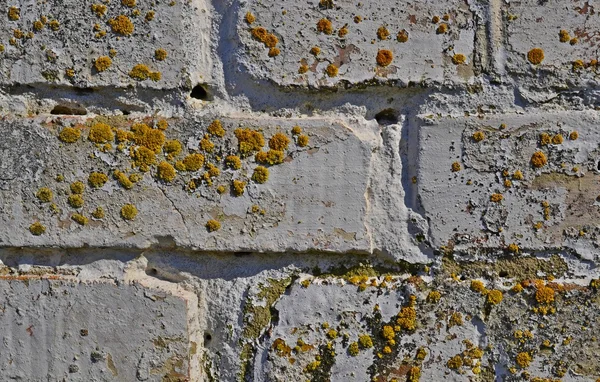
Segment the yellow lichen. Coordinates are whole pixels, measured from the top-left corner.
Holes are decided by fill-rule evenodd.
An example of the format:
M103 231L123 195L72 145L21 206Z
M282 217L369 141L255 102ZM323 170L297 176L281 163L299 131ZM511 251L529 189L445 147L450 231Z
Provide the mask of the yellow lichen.
M569 134L569 139L572 140L577 140L578 138L578 132L576 131L574 131Z
M183 159L183 165L185 166L185 170L188 171L196 171L200 169L203 165L204 163L204 159L205 159L203 155L198 153L194 153L187 156Z
M453 162L451 166L452 173L453 172L457 172L461 170L461 166L459 162Z
M138 213L138 211L135 205L131 204L126 204L121 208L120 213L122 218L126 220L134 220Z
M209 219L205 225L206 229L210 232L213 232L219 230L221 227L221 225L219 221L212 219L210 221Z
M471 290L476 291L474 292L482 293L486 291L486 289L482 281L478 280L472 280L471 283L471 287L470 285Z
M381 336L388 341L394 339L396 334L395 333L393 327L388 325L385 325L382 329Z
M513 176L512 176L514 180L522 180L524 179L523 174L520 170L516 170L513 174Z
M156 160L155 152L151 150L144 146L139 146L133 150L134 165L144 172L148 171L150 166L154 164Z
M371 337L367 334L362 334L364 335L360 335L358 341L359 344L362 349L365 349L373 347L373 342Z
M95 61L94 65L96 69L98 72L102 72L106 70L112 65L112 61L110 57L106 56L99 56Z
M120 15L115 18L108 21L109 25L111 25L112 31L116 33L120 34L124 36L128 36L132 34L134 30L134 25L130 18L124 15Z
M447 367L451 369L458 369L463 365L463 361L460 355L456 355L447 361Z
M220 194L224 194L227 190L227 187L223 185L219 185L217 188L217 192Z
M391 64L391 63L393 59L393 54L390 50L382 49L380 50L379 50L376 57L376 61L379 66L385 67Z
M250 24L254 23L256 19L254 15L250 12L247 12L244 18L247 23Z
M47 187L43 187L39 189L38 190L36 194L37 199L43 203L51 202L53 198L53 194L51 190Z
M168 55L166 50L162 48L160 48L155 50L155 58L159 61L163 61L167 58L167 54Z
M265 164L274 165L282 163L284 158L284 152L277 150L270 150L267 152L259 151L255 156L256 163L257 162Z
M226 132L225 132L224 128L223 128L220 120L214 120L208 127L207 129L208 133L214 136L220 137L224 137Z
M235 136L238 140L238 145L240 153L245 156L255 151L259 150L265 145L264 138L261 132L247 128L243 129L239 128L234 131Z
M297 125L293 127L291 131L292 135L298 135L302 133L302 128L299 126Z
M44 28L44 23L38 20L35 20L33 24L33 28L34 30L39 32L40 31Z
M84 201L81 195L77 194L73 194L68 197L68 203L71 207L76 208L80 208L84 205Z
M290 140L285 134L279 132L274 135L273 135L269 141L269 147L274 150L282 151L286 150L289 144Z
M163 130L163 131L167 129L168 127L168 122L166 120L162 119L156 123L156 128L160 129L158 130Z
M304 147L308 145L309 143L309 137L306 135L299 135L297 139L297 145L300 147Z
M105 213L103 208L99 206L92 212L92 216L96 219L102 219L105 217Z
M241 161L239 157L234 155L230 155L225 158L225 162L226 166L235 170L236 170L240 169L242 165Z
M160 152L165 142L165 135L163 131L159 129L153 129L145 124L141 123L137 123L131 126L131 130L133 134L129 137L137 144L143 146L152 151L156 153Z
M379 40L385 40L389 38L390 34L386 27L384 26L380 26L377 30L377 36Z
M85 189L85 185L80 181L75 181L77 182L73 182L70 186L70 189L73 194L83 194L83 193Z
M233 191L235 196L239 196L243 195L245 190L246 184L246 182L238 180L233 180L233 184L232 182L233 187Z
M348 354L352 356L357 356L359 353L359 346L358 342L352 342L348 347Z
M30 233L36 236L39 236L46 232L46 227L39 222L35 222L29 226L29 229Z
M88 140L95 143L106 143L114 139L114 134L110 126L104 123L97 123L93 124L91 128L88 136Z
M101 17L105 15L107 8L105 5L101 4L92 4L91 7L92 12L93 12L99 17Z
M66 127L60 132L59 137L60 140L66 143L73 143L77 141L80 137L81 133L81 130L77 128L70 127Z
M136 6L136 0L121 0L121 4L126 6L132 8Z
M274 47L272 48L270 48L268 54L269 57L275 57L279 55L280 54L280 50L278 48Z
M430 291L426 299L427 302L436 303L441 299L441 293L438 291Z
M126 174L118 170L113 171L113 177L118 181L120 185L126 189L130 189L133 188L134 182L132 182Z
M349 31L347 27L347 25L344 25L338 32L338 37L343 38L349 33Z
M155 11L151 11L153 10L150 11L149 10L145 16L145 20L148 21L148 22L153 20L155 16Z
M301 65L298 70L299 75L300 74L304 74L308 72L309 68L309 66L305 64L301 64Z
M500 303L503 299L503 295L501 291L497 290L491 290L487 293L486 302L490 305L496 305Z
M563 43L569 42L571 39L570 35L569 35L568 31L564 30L560 30L559 33L559 41Z
M403 307L397 315L396 324L402 329L412 331L416 329L416 311L413 307L407 306L409 307Z
M519 246L515 243L510 243L507 248L508 252L513 253L519 253L520 249Z
M534 65L539 65L544 59L544 52L542 49L538 48L532 48L527 54L527 58L530 63Z
M91 187L95 188L99 188L103 186L108 180L108 176L106 174L97 172L92 172L88 177L88 182Z
M519 367L524 368L528 367L532 361L532 358L530 354L526 352L520 352L522 353L518 353L515 359L516 362Z
M585 66L584 62L581 60L576 60L572 62L572 70L575 71L583 69Z
M409 38L409 36L408 32L404 29L397 34L397 41L403 43L407 42Z
M76 222L81 225L87 225L89 220L88 219L88 218L80 214L76 213L74 214L73 214L71 218Z
M8 17L11 21L15 21L20 19L20 10L18 7L12 6L8 9Z
M441 23L436 30L436 33L439 34L443 34L447 33L448 29L448 25L444 23Z
M166 141L163 147L163 151L167 154L168 159L171 159L180 154L182 150L182 146L180 142L177 140L170 140Z
M314 46L310 49L310 53L315 56L319 55L321 51L320 47Z
M498 193L493 193L490 197L490 201L491 201L495 203L500 203L503 199L503 195Z
M461 313L457 312L453 312L450 317L448 325L449 328L455 326L462 326L463 324L463 318Z
M174 167L169 163L165 161L162 161L157 167L157 174L158 178L166 182L172 182L176 176L176 172Z
M453 64L457 65L461 64L465 64L467 59L465 55L460 53L458 54L454 54L452 58L452 60Z
M547 164L547 159L546 155L542 152L540 151L536 151L532 156L530 161L533 167L537 168L541 168Z
M202 150L209 153L213 151L214 147L214 143L213 143L209 140L208 135L205 135L201 140L199 144L201 150Z
M148 79L152 73L148 66L144 64L136 64L128 74L131 78L142 81Z
M328 35L330 35L333 33L333 29L331 21L325 18L321 18L317 23L316 27L318 32L324 33Z
M485 139L485 135L483 131L477 131L473 133L472 137L474 141L479 142Z

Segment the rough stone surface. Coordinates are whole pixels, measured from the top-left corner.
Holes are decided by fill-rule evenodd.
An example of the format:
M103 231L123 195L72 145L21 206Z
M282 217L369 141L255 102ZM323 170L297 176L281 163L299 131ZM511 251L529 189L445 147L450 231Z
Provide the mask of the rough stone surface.
M111 2L0 0L0 324L0 380L151 381L502 381L597 381L600 376L599 352L599 150L595 3L588 1L415 1L351 2L340 0L285 1L117 0Z

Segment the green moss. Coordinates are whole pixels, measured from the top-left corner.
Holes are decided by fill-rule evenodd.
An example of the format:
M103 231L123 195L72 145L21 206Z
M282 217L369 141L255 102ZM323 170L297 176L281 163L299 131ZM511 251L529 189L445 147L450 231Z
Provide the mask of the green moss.
M267 285L260 286L260 291L255 297L264 302L259 305L254 305L248 300L244 307L244 327L242 333L243 339L253 340L257 339L268 326L271 321L272 314L271 309L272 305L276 302L285 291L288 286L292 284L292 278L288 277L280 280L274 279L269 279Z

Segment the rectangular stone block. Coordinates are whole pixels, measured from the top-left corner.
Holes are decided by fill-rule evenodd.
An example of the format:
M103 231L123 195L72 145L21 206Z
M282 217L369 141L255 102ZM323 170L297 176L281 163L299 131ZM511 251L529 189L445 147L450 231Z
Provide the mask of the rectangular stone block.
M0 314L2 350L0 354L0 369L5 380L62 380L145 381L184 380L188 378L189 352L185 301L162 292L133 285L114 285L106 283L78 283L66 281L21 277L15 278L3 276L0 282Z
M412 256L408 250L411 245L399 232L405 232L407 215L400 183L401 164L398 155L399 130L383 141L376 125L347 126L324 119L282 119L220 118L220 131L213 119L131 120L120 117L97 119L61 119L4 121L0 128L6 139L0 142L0 165L2 176L0 187L0 239L3 246L123 246L146 247L157 243L166 237L182 246L211 251L325 251L370 253L381 251L398 256ZM75 134L74 143L68 143L69 133Z
M598 118L595 112L568 112L562 113L529 113L525 115L501 115L482 118L421 118L417 186L420 203L429 222L432 242L436 248L446 247L470 251L497 249L511 253L552 248L569 247L587 260L596 258L594 250L600 233L594 223L600 216L597 188L600 154L597 145L599 137L597 129Z
M240 2L237 23L240 63L251 78L268 80L282 86L295 85L317 87L345 85L367 85L385 82L406 86L410 83L451 81L464 82L473 77L474 39L477 27L475 15L465 2L449 0L419 2L399 1L391 3L365 2L356 3L329 1L298 2L287 1Z
M0 10L0 84L8 85L29 84L58 84L83 88L107 86L112 87L124 87L136 84L145 87L168 89L209 80L211 60L205 52L209 51L209 17L203 2L176 1L172 2L119 1L107 2L86 0L52 1L41 2L24 0L8 3L4 2Z

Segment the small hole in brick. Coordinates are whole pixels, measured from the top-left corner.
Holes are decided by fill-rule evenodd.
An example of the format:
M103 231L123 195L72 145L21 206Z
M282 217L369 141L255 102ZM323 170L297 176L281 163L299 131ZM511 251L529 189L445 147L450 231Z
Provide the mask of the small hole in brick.
M212 339L212 335L210 333L206 332L205 331L204 340L206 346Z
M398 114L394 109L389 108L381 111L375 115L375 118L379 125L389 125L398 123L399 119Z
M53 115L86 115L87 113L86 109L81 107L73 106L60 105L56 105L51 111L50 113Z
M153 268L151 268L150 270L149 268L148 274L151 275L157 275L158 271L157 273L157 269Z
M507 277L509 276L507 275L509 275L507 271L500 271L499 274L499 276L504 278Z
M202 85L198 84L193 88L191 94L189 95L193 98L201 100L207 100L208 98L208 94L206 90Z

